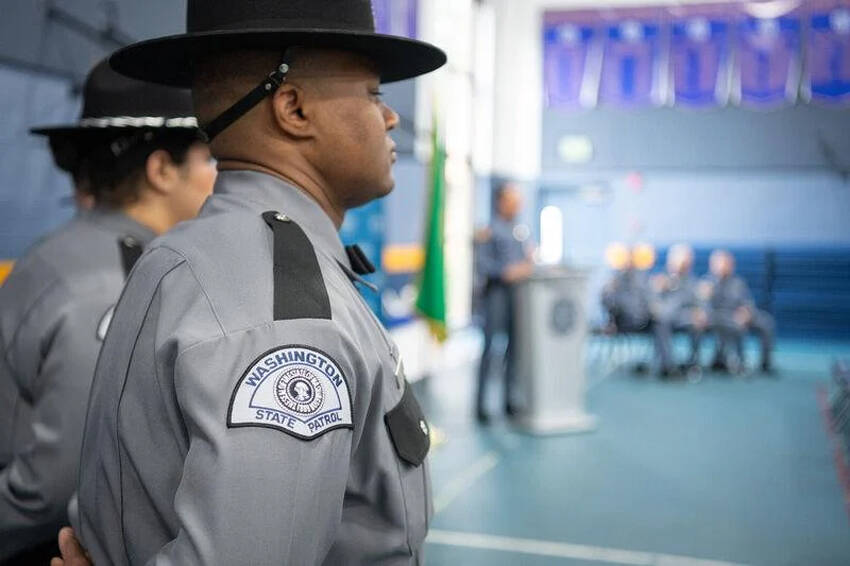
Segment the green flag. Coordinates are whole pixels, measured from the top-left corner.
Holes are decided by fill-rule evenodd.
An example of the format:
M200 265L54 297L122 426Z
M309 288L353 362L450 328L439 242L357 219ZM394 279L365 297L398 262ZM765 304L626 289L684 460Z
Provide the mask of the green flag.
M446 152L435 118L432 130L432 159L430 169L430 194L426 222L424 266L420 278L419 294L416 303L417 310L428 322L432 333L440 342L444 341L447 335L446 298L446 281L444 247L444 213L446 193L445 172Z

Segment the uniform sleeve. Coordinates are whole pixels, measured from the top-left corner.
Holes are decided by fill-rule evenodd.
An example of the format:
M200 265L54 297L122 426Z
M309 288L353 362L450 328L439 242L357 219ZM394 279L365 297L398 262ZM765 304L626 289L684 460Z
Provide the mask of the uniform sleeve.
M15 412L19 401L11 368L7 359L7 351L5 341L0 334L0 473L8 465L12 456L11 451L13 443L12 432Z
M486 280L498 280L502 278L506 266L499 249L498 235L494 234L482 247L481 260L481 270Z
M67 306L54 318L34 316L16 339L32 342L26 349L42 352L38 363L20 363L32 367L32 374L18 376L18 381L27 384L26 396L30 401L31 416L26 445L17 449L8 465L0 473L0 539L5 540L4 549L14 552L53 536L66 521L66 505L75 487L86 404L99 346L96 336L96 307L81 300L61 302Z
M343 501L349 472L353 440L360 429L355 417L352 427L329 428L327 432L310 439L300 438L273 425L229 423L246 412L249 418L265 407L259 393L253 398L242 397L240 387L252 374L252 367L264 367L263 356L290 355L297 343L325 356L342 372L346 388L354 399L357 375L366 371L358 353L340 334L332 321L303 320L282 322L204 343L179 354L174 367L175 391L190 442L174 504L178 523L177 535L148 564L273 564L309 565L321 563L333 544L342 518ZM325 397L333 393L325 386Z
M750 289L746 282L742 279L738 279L738 300L740 305L745 307L754 308L754 301Z

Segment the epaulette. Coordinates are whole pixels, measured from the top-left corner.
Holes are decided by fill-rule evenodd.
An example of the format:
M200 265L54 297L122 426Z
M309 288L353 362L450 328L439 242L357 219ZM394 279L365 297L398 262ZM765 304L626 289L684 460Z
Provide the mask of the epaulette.
M299 225L286 215L276 211L263 212L263 218L273 232L273 255L274 295L273 317L275 321L303 319L332 319L330 301L315 251L311 242Z
M127 277L135 264L143 253L143 245L131 236L125 236L119 239L119 246L122 258L122 264L125 276Z

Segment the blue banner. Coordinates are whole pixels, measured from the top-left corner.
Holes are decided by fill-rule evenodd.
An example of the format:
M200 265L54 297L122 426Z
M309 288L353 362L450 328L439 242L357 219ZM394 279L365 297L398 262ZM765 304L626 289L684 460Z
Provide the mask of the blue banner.
M738 27L738 55L737 80L742 104L766 108L775 107L796 102L800 83L800 33L801 27L799 18L793 14L774 19L745 18Z
M596 35L593 27L564 22L547 24L544 29L544 86L545 104L549 107L577 108L589 97L583 95L584 86L590 82L586 79L590 46ZM589 103L595 97L595 93L591 93Z
M813 100L826 103L835 103L850 102L850 9L846 5L842 7L836 6L833 10L813 13L810 17L810 26L808 40L808 89Z
M381 261L384 244L384 202L379 199L359 208L346 212L345 220L340 230L340 237L345 245L357 244L376 267L377 272L364 278L381 289L384 287L386 277L381 265ZM379 318L383 317L380 292L374 292L367 288L360 288L361 293L366 301Z
M665 100L663 89L665 71L662 58L661 41L661 24L654 22L627 20L621 23L608 27L605 36L604 55L599 94L599 103L626 106L661 105Z
M674 21L671 30L671 61L674 96L676 104L690 106L703 107L726 103L728 99L729 26L726 21L701 17L695 17L689 19Z
M417 16L418 0L372 0L376 29L378 33L407 37L413 39L417 38Z

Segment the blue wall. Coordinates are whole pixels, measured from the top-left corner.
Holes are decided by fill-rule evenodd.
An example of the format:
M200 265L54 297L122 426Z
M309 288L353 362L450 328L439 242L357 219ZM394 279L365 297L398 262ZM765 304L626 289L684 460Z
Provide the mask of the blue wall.
M684 239L703 243L850 244L850 226L842 213L850 209L850 110L800 106L767 113L731 108L698 112L675 109L657 109L631 112L611 109L580 113L549 111L544 115L542 197L564 205L567 217L580 229L576 235L594 231L600 240L648 240L663 244ZM558 156L557 143L565 135L588 136L594 147L594 160L581 166L566 165ZM567 249L574 249L578 259L587 259L586 248L596 246L577 237L567 242ZM628 176L635 171L643 178L638 187L629 187Z
M4 0L0 29L0 125L0 259L18 258L33 241L72 216L70 179L55 169L45 140L30 135L28 130L35 126L74 122L79 114L79 90L89 69L118 45L113 41L89 35L50 16L48 9L51 3L28 0ZM115 0L109 3L98 0L65 0L51 4L97 31L113 26L127 40L177 33L185 27L185 0Z
M850 110L800 106L767 113L734 108L697 112L674 109L656 109L631 112L606 108L582 113L547 111L544 116L542 170L535 210L547 205L558 206L564 214L566 260L596 268L590 288L594 298L608 274L603 264L603 250L610 241L649 242L661 248L682 240L700 247L726 246L753 250L850 249ZM565 135L587 136L595 146L592 162L579 166L565 164L558 155L557 142Z
M63 80L25 73L0 66L0 105L4 110L0 115L0 258L17 258L38 237L68 219L73 213L71 202L71 183L69 177L55 168L46 140L32 136L27 132L31 126L64 123L75 120L79 113L79 99L71 90L70 84Z
M642 172L643 186L639 191L628 187L626 172L604 171L545 177L540 184L539 207L551 204L560 207L565 217L565 246L569 259L583 263L593 263L601 258L600 252L609 241L647 241L660 245L683 241L715 245L850 245L850 185L834 173L813 171L765 172L744 171L740 173L680 172L667 170Z

